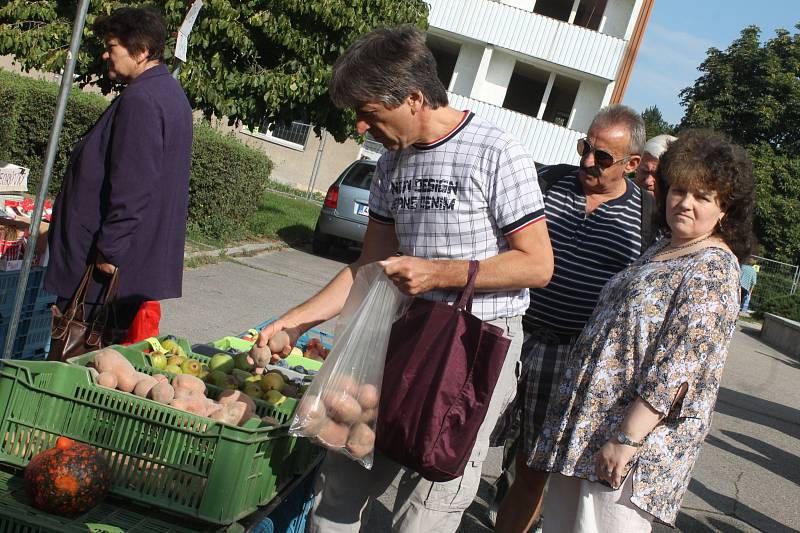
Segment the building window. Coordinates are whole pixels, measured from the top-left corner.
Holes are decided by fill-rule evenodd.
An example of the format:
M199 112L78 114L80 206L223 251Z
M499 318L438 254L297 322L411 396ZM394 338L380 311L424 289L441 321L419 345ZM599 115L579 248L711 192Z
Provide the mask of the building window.
M543 120L565 127L570 127L569 118L575 103L580 85L579 81L557 75L554 82L543 116Z
M312 126L309 124L299 121L294 121L290 123L280 123L272 124L266 121L262 125L251 130L245 130L245 132L256 137L297 150L304 151Z
M444 39L436 35L429 33L426 36L426 44L431 51L436 61L438 77L446 89L449 87L461 49L461 45L455 42Z
M534 117L538 115L539 110L549 78L549 73L522 62L517 61L510 79L502 107Z

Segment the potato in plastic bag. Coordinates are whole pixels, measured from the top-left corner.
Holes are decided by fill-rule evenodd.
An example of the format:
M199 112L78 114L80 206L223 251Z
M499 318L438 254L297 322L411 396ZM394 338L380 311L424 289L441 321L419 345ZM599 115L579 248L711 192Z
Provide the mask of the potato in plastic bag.
M405 310L412 298L403 295L385 275L378 264L371 263L359 269L336 325L333 346L324 364L301 400L290 427L290 434L310 438L329 449L342 453L369 469L372 465L374 453L375 431L386 352L392 325Z

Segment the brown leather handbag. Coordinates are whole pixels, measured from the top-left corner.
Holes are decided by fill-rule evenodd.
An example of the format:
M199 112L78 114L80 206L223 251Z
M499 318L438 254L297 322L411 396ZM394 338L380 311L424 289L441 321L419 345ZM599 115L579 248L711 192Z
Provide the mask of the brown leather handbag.
M94 265L89 265L77 290L64 314L55 305L51 307L53 316L50 351L48 357L49 361L65 361L69 358L102 348L114 342L114 329L116 322L114 315L113 302L116 295L118 283L118 268L114 273L106 286L102 307L91 322L85 321L85 300L87 288L94 270Z

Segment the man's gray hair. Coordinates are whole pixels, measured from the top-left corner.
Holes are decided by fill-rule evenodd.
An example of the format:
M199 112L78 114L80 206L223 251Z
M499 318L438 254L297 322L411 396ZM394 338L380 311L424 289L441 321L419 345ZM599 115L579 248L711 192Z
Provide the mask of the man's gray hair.
M379 28L368 33L348 48L335 62L329 87L331 100L339 108L354 107L370 102L379 102L393 109L401 105L409 95L417 91L423 93L425 105L433 109L448 105L447 93L438 76L436 62L432 53L425 43L424 32L412 25L405 25L395 28Z
M662 134L653 137L647 141L644 147L644 153L648 154L657 159L667 150L669 144L677 140L677 137L667 134Z
M646 137L646 130L644 121L640 114L631 108L621 104L613 104L603 108L597 113L592 122L589 129L591 130L599 128L604 129L615 126L623 126L629 129L630 140L628 150L630 155L642 155Z

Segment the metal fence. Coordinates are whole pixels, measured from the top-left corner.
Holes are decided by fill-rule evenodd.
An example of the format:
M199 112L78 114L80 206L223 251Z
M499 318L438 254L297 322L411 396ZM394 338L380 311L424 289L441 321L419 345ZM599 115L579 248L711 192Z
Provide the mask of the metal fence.
M800 279L800 267L790 264L759 256L755 256L757 271L757 282L751 294L750 310L758 310L761 305L768 300L777 296L788 295L793 295L797 292Z

